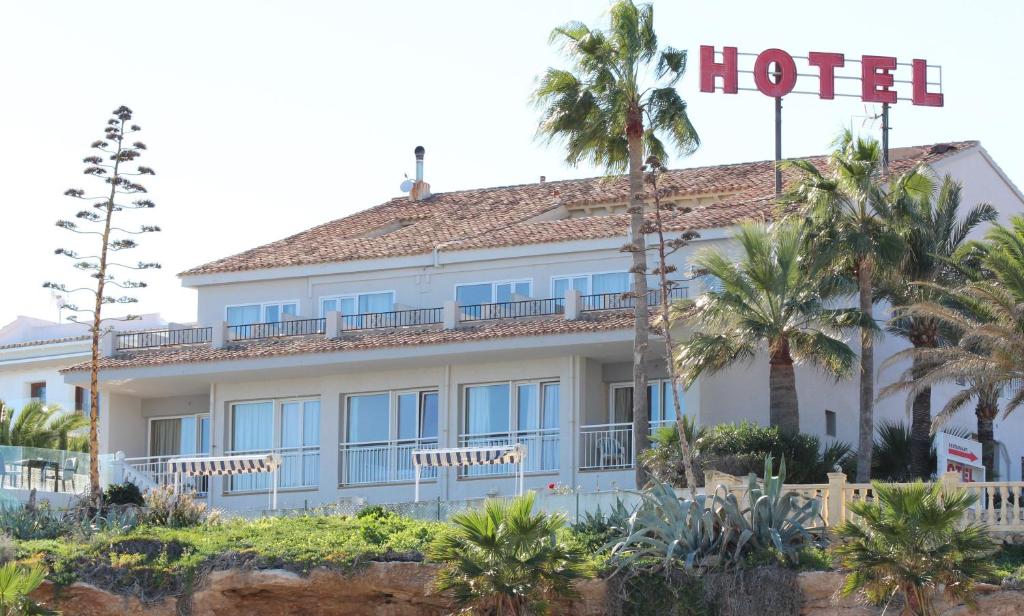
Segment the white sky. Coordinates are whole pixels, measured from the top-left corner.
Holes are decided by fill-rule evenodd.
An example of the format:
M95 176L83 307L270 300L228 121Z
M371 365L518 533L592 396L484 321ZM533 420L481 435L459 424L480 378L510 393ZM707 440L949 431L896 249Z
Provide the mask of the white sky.
M41 281L74 277L68 262L51 254L54 247L69 244L69 234L52 226L56 218L72 216L80 204L61 195L67 187L88 186L81 163L111 110L123 103L134 109L150 151L144 161L159 173L147 183L158 210L128 216L123 224L159 224L165 231L128 254L129 260L159 260L165 269L148 273L137 311L159 311L175 321L195 318L194 293L181 287L175 274L189 267L264 243L373 205L395 195L404 173L414 173L413 147L426 146L426 176L434 192L600 174L600 170L566 167L559 147L547 148L533 140L538 114L527 102L536 75L560 60L546 42L551 28L574 18L597 25L608 1L422 2L228 2L95 1L7 2L0 5L0 121L6 144L0 154L7 223L4 236L6 285L0 323L22 314L55 319L56 309ZM865 5L843 2L656 2L656 23L661 43L691 50L690 72L679 86L704 143L697 155L671 164L683 167L771 158L773 101L757 93L705 94L698 92L698 45L733 45L751 53L777 46L800 56L811 50L921 58L943 65L946 107L937 109L898 104L892 112L892 146L978 138L1015 182L1024 183L1018 117L1024 89L1009 58L1020 56L1024 3L921 0ZM856 99L786 98L783 155L819 153L842 126L861 127L864 106Z

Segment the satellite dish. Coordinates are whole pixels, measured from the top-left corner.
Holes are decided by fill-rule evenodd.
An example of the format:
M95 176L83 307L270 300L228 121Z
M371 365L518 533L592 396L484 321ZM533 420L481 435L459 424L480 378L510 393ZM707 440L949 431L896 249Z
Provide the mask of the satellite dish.
M401 191L406 193L410 192L413 188L415 184L413 180L407 178L401 183L400 187Z

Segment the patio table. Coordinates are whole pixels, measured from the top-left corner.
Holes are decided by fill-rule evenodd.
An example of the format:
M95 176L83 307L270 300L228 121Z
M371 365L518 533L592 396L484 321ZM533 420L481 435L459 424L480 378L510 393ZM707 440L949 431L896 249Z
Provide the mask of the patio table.
M26 478L27 476L28 489L32 490L32 469L40 469L40 488L45 487L45 477L47 468L52 468L55 470L54 487L54 492L58 492L57 471L59 464L55 461L39 458L31 458L17 461L14 464L23 468Z

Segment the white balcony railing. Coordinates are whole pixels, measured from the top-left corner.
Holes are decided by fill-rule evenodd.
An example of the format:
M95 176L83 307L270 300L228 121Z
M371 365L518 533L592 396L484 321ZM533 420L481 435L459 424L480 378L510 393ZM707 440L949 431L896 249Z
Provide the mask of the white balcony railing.
M555 429L521 431L513 433L498 433L463 435L459 437L459 447L474 447L521 444L525 446L527 452L523 472L532 473L557 471L559 467L559 431ZM464 467L459 470L460 477L474 477L512 475L516 472L516 465L508 464L506 465L487 465Z
M418 449L436 449L438 445L437 438L346 443L340 443L339 470L339 484L344 485L355 485L414 482L414 468L412 462L412 451ZM421 470L421 480L431 480L437 478L437 468L428 467Z
M127 458L121 460L124 464L123 475L123 481L134 483L144 490L156 487L175 485L175 473L171 472L168 462L172 459L184 456L197 457L204 457L209 454L180 454L171 456L158 456ZM203 494L208 490L208 478L198 478L182 477L181 490Z
M224 455L247 455L275 453L281 456L282 462L279 472L278 488L282 489L315 488L319 485L319 473L320 451L319 445L258 450L239 450L227 451ZM270 489L272 478L270 473L251 474L230 476L227 492L242 492L265 491Z
M633 448L633 423L612 423L580 426L580 463L579 470L611 470L632 468L634 463ZM652 432L662 427L674 425L674 420L657 420L650 423Z

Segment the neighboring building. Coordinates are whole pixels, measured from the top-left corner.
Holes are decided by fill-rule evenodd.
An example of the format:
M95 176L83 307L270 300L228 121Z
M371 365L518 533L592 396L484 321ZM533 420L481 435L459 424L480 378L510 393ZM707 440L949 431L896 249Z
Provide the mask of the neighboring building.
M105 452L124 451L140 473L159 470L166 457L194 452L219 455L276 450L283 455L280 505L298 507L358 496L375 502L412 500L411 449L522 441L528 448L526 487L535 489L554 482L587 489L633 486L631 443L631 317L619 294L628 289L628 257L620 251L627 233L626 178L596 178L431 194L420 173L410 195L180 274L185 286L198 290L198 328L120 335L110 338L102 373L101 446ZM696 228L702 237L672 258L683 277L694 250L729 245L730 227L744 220L769 218L774 214L773 163L765 161L670 171L661 181L675 202L693 210L668 216L669 234ZM964 182L964 203L991 202L1007 217L1024 210L1024 199L976 141L892 150L892 169L898 173L920 163ZM767 362L761 361L700 380L684 394L685 411L706 425L746 419L767 424ZM799 367L798 376L802 430L857 442L857 380L838 383ZM425 473L424 498L456 499L514 492L511 468L478 467ZM240 510L266 506L266 477L211 479L209 497L216 506ZM1007 437L1015 419L997 423L997 436L1007 443L999 469L1004 479L1019 479L1024 439ZM672 421L656 340L651 351L653 421ZM878 418L905 418L903 399L888 399L878 404ZM879 364L903 343L886 337L875 351ZM83 365L65 371L67 383L81 386L88 376ZM703 288L696 279L682 293L695 297ZM975 425L967 410L959 423Z
M60 370L87 361L90 353L90 340L86 326L71 322L61 323L20 315L14 321L0 328L0 401L17 411L30 401L37 400L49 405L57 405L66 410L88 411L90 401L87 383L83 385L72 385L65 382ZM164 327L168 324L156 314L148 314L130 322L116 322L117 330Z

